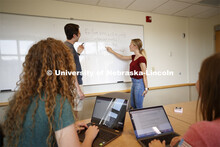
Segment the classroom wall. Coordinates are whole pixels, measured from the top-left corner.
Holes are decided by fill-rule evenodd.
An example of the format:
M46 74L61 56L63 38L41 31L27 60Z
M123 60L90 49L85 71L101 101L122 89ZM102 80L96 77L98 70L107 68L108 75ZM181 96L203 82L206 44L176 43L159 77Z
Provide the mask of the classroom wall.
M189 37L188 40L188 49L187 47L189 63L188 61L189 69L188 67L189 73L189 82L193 82L197 81L198 77L198 73L202 62L207 56L209 56L215 52L215 42L214 37L215 33L214 28L215 25L220 24L220 15L207 19L202 19L188 18L188 26L187 24Z
M199 100L198 99L198 92L196 88L196 86L191 86L190 88L189 86L189 91L190 95L189 96L189 101Z
M144 100L143 106L145 107L150 106L163 105L179 103L190 101L193 101L198 99L198 95L195 86L187 86L183 87L178 87L166 89L151 90L147 95Z
M100 21L144 25L144 43L148 56L148 70L164 70L163 64L173 63L169 68L179 74L179 78L175 79L176 84L191 82L195 82L198 77L198 73L200 66L202 60L214 52L213 34L215 24L220 24L219 16L209 19L200 19L180 17L133 11L110 8L100 7L63 2L52 0L4 0L0 0L0 12L31 15L46 16L64 18L70 18L86 20ZM84 89L85 93L95 93L109 91L122 90L130 88L130 83L118 83L118 84L86 86ZM149 77L148 78L150 86L159 85L161 79L160 77ZM152 16L152 23L146 23L144 17L148 15ZM186 33L186 38L182 38L182 33ZM169 82L170 78L166 78L167 82ZM178 67L172 62L175 61Z

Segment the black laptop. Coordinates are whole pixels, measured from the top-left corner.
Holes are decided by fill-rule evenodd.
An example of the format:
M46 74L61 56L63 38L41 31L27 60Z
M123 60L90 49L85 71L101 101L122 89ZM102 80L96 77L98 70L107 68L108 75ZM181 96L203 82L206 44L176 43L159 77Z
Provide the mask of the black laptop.
M95 140L94 141L92 146L96 147L99 146L104 146L113 140L120 136L123 130L126 111L128 101L126 99L116 98L103 97L97 96L93 111L93 114L91 119L91 123L87 124L88 126L91 125L95 125L99 127L99 132ZM78 133L79 138L81 142L84 140L85 136L85 130Z
M136 137L138 141L142 146L147 147L150 142L155 139L161 140L161 141L165 140L166 142L166 146L169 146L170 142L174 136L179 136L179 134L175 133L171 125L163 106L157 106L155 107L151 107L140 109L130 110L129 112L132 123Z

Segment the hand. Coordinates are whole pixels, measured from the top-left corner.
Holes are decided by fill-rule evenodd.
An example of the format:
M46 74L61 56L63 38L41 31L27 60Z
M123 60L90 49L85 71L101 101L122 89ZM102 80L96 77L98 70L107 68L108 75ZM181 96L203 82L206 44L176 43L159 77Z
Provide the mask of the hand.
M77 91L78 97L81 101L82 100L86 97L85 96L80 87L78 86Z
M176 145L182 138L182 136L177 136L173 138L172 139L170 143L170 146L172 147Z
M86 129L84 128L88 128L88 126L83 122L79 121L74 124L74 125L77 131L80 131Z
M98 127L96 126L88 126L90 127L86 130L85 134L85 138L90 140L93 141L97 135L99 131Z
M112 48L110 47L106 47L107 51L111 53L113 52Z
M77 52L80 54L83 52L84 48L83 44L79 45L79 47L77 48Z
M144 90L144 93L143 91L142 96L145 96L148 92L148 90Z
M148 143L149 147L165 147L166 145L165 146L165 141L164 139L162 143L161 144L160 140L157 140L156 139L152 140L149 144Z
M82 100L86 97L85 96L84 93L80 90L78 92L79 99Z

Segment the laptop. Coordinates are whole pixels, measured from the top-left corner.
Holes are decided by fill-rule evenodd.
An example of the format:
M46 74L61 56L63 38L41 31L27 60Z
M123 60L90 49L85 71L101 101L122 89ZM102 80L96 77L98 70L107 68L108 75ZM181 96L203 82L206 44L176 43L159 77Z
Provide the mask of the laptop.
M114 98L97 96L93 111L92 117L91 119L91 123L87 124L88 126L90 125L94 125L98 126L99 130L99 132L92 145L93 147L97 147L104 146L121 135L124 127L124 123L126 112L128 101L129 100L118 98ZM85 137L85 131L87 130L84 130L80 132L79 131L78 135L81 142L83 142L83 141Z
M163 106L154 106L156 107L151 107L139 109L130 110L129 112L132 123L136 137L136 138L140 144L144 147L148 147L148 145L152 140L157 139L161 141L165 140L166 142L166 146L170 146L169 145L173 137L178 136L180 135L176 133L175 133L164 109Z

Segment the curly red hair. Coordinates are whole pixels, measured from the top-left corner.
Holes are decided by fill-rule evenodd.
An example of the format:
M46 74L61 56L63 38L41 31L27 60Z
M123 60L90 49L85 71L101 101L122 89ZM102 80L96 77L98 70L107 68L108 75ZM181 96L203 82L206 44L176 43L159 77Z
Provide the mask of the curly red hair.
M49 131L49 135L47 138L47 142L48 146L52 146L51 140L54 136L53 127L52 129L54 118L54 111L56 104L56 95L60 94L62 97L60 101L61 102L60 113L61 118L63 103L67 98L73 109L74 103L74 99L76 95L74 91L75 87L74 83L76 79L75 76L56 76L54 73L50 76L47 75L47 70L53 70L51 71L59 70L64 71L66 70L71 71L75 71L75 65L73 56L70 51L68 47L64 45L62 41L56 40L52 38L47 38L46 40L42 40L32 46L29 51L25 58L25 62L23 64L23 72L21 73L19 82L17 83L18 89L9 104L9 107L4 124L4 131L6 139L7 146L17 146L18 144L20 135L22 131L25 118L29 106L33 100L34 97L37 96L36 102L37 104L34 113L32 116L33 120L35 114L38 107L38 101L41 97L42 91L46 97L44 98L45 104L45 108L46 114L48 118Z

